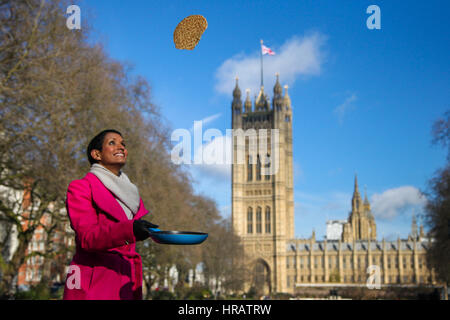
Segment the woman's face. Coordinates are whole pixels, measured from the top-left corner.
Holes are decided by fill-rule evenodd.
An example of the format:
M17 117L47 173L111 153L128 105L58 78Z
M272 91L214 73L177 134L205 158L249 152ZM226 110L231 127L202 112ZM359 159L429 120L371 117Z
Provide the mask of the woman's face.
M94 159L98 160L100 164L104 165L106 167L121 167L125 165L128 153L123 138L117 133L110 132L105 135L102 147L102 151L97 150L93 150L92 153L96 153L93 155Z

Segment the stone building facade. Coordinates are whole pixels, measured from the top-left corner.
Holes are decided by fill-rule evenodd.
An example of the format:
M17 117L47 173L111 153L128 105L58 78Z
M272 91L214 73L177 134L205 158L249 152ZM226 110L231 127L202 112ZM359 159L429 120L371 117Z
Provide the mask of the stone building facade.
M367 284L369 266L375 266L382 284L423 284L436 282L434 272L427 269L426 251L430 243L423 233L423 225L417 233L417 226L414 220L411 234L408 239L398 239L394 241L377 241L377 232L375 220L366 194L363 202L359 191L357 177L355 176L354 192L351 202L351 210L347 221L342 224L342 233L338 240L316 240L314 231L310 239L294 239L294 220L292 130L293 113L287 86L285 86L284 94L277 75L271 103L262 86L253 104L248 91L243 104L237 78L232 102L233 155L232 174L232 223L234 231L240 238L244 247L245 257L251 276L243 289L248 290L252 287L261 293L282 292L294 293L298 285L325 283ZM245 144L240 143L234 132L240 132L244 137ZM265 174L270 166L275 169L274 174ZM267 140L262 133L261 129L267 129ZM244 161L239 162L239 155L243 155ZM266 143L266 150L258 147Z

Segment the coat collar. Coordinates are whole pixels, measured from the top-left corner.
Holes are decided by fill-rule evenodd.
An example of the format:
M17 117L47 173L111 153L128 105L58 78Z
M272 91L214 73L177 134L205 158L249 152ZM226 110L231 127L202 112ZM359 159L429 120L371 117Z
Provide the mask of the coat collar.
M128 220L126 214L113 195L94 174L88 172L84 178L90 182L92 193L92 197L94 202L101 210L105 212L119 221ZM145 208L141 197L140 199L140 204L139 208L137 212L134 216L133 220L136 220L147 214L149 212Z

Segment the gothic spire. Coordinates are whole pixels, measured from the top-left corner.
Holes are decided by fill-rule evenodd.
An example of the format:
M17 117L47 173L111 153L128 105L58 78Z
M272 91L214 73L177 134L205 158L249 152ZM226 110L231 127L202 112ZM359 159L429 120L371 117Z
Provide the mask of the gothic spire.
M416 218L416 216L417 215L413 214L412 221L411 230L411 234L413 238L417 238L418 234Z
M369 205L369 202L367 196L367 189L365 185L364 190L364 203L365 205Z
M364 208L369 218L374 219L373 214L372 216L370 204L368 200L367 193L367 189L365 185L364 187Z
M352 211L359 211L359 209L362 203L360 202L362 202L358 187L357 175L355 173L354 191L352 199Z
M242 108L241 91L238 85L238 77L236 77L236 83L235 87L233 91L233 95L232 108L235 110L239 110L238 112L239 114Z
M282 88L279 82L279 73L276 73L276 82L273 90L274 92L274 99L282 96Z
M259 111L268 110L269 108L269 102L267 101L267 97L265 93L264 92L264 86L261 86L261 88L257 98L256 97L255 106L255 111Z
M236 83L235 87L233 91L233 97L236 98L240 99L241 97L241 91L238 85L238 78L236 75Z
M287 108L291 108L291 101L290 97L288 93L288 85L284 85L285 93L283 98L284 106L289 107Z
M244 104L245 110L245 112L251 112L252 110L252 103L250 97L250 89L246 89L246 99Z
M280 74L276 73L276 82L273 91L274 93L272 101L273 109L276 111L281 111L283 107L283 103L282 88L279 81L279 75Z

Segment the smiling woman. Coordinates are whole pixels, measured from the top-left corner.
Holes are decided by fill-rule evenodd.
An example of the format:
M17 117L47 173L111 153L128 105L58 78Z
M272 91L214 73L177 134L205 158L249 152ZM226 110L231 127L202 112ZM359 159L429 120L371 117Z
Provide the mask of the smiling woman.
M121 169L126 163L128 152L122 135L118 130L103 130L92 139L87 148L87 156L92 168L83 179L72 181L68 188L66 206L71 225L76 234L76 251L69 268L64 293L64 299L142 299L142 258L135 250L136 241L146 240L150 235L149 228L159 227L140 218L148 213L139 195L138 189Z
M113 129L105 130L98 134L90 143L87 149L87 154L90 164L99 163L104 167L108 169L118 176L120 169L123 165L125 165L128 154L122 134L118 131Z

